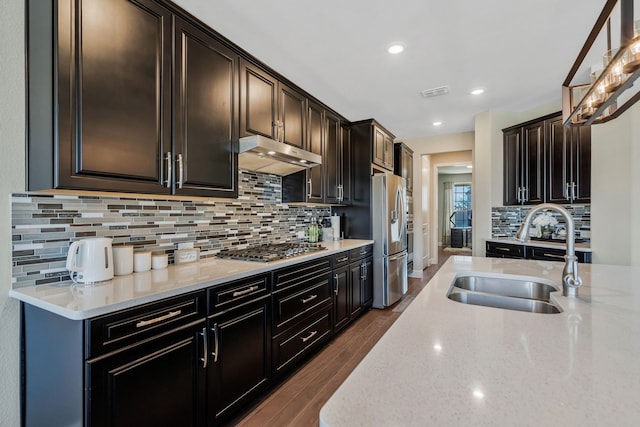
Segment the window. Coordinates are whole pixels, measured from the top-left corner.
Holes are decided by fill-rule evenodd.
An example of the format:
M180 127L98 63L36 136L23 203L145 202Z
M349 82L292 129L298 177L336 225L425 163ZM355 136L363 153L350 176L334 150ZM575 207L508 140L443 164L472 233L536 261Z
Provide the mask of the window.
M453 201L454 213L452 218L455 227L471 227L472 214L471 195L471 183L455 183L453 190Z

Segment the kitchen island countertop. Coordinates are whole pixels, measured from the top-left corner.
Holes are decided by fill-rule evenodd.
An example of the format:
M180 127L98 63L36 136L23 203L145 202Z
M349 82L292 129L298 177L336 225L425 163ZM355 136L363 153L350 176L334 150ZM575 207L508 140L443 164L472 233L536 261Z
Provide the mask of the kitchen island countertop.
M564 298L561 292L554 292L552 299L564 309L560 314L539 314L463 304L449 300L446 295L455 276L472 272L518 275L549 280L560 286L563 264L554 262L454 256L450 258L323 407L320 413L320 426L411 426L560 425L567 426L636 425L640 419L640 363L640 267L580 265L580 273L584 282L577 299Z
M372 244L371 240L348 239L320 243L327 249L321 251L270 262L261 262L239 261L214 258L207 258L196 262L170 266L166 269L135 273L123 276L116 276L111 280L89 285L74 284L70 282L25 287L10 290L10 296L24 302L73 320L80 320L111 313L116 311L202 289L299 263Z

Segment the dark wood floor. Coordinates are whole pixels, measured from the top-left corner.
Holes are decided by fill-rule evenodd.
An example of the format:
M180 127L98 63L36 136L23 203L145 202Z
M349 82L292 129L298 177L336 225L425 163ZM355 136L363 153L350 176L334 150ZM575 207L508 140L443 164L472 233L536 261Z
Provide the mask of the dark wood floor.
M386 310L373 309L365 313L320 350L319 353L302 366L259 402L230 424L239 426L271 426L278 427L293 426L310 427L319 425L318 417L320 409L358 364L401 314L398 309L414 298L424 287L451 254L440 249L438 263L425 269L423 277L419 279L410 278L408 292L399 303Z

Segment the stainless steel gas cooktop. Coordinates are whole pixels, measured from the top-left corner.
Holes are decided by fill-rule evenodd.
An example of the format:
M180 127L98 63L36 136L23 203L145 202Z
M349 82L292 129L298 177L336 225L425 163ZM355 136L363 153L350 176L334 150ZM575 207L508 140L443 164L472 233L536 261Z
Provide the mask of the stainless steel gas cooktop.
M327 249L318 243L295 243L289 242L287 243L277 243L255 246L244 249L229 249L221 250L216 256L219 258L239 260L245 261L266 262L293 257Z

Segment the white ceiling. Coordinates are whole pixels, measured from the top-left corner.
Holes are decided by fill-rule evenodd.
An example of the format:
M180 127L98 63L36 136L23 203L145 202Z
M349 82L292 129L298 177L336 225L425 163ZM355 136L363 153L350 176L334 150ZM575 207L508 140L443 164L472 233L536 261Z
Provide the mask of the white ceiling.
M313 1L291 0L173 0L179 5L352 121L374 117L400 139L473 130L475 114L492 109L522 111L561 99L561 86L606 0L394 0L325 0ZM449 95L428 99L421 96L420 91L449 84ZM408 46L403 54L393 56L386 52L387 45L400 40ZM468 93L476 87L486 88L486 94L475 97ZM444 124L437 128L431 125L436 120Z

